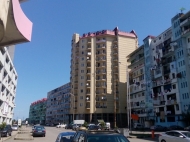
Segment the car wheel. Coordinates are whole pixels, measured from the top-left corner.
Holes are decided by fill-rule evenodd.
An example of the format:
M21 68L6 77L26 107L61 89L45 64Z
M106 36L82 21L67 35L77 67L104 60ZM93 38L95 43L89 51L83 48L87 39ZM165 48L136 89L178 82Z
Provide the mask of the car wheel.
M8 131L6 134L6 137L10 136L9 135Z
M45 137L45 134L42 136Z
M10 132L9 136L11 136L13 134Z
M167 142L165 140L161 140L161 142Z

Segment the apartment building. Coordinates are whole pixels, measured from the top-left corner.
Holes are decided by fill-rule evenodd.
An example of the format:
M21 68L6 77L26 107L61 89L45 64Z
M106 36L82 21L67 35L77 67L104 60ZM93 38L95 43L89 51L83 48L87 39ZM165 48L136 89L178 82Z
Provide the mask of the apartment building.
M43 99L35 101L36 102L31 103L29 113L29 124L40 124L44 125L46 121L45 122L46 118L46 108L47 98L43 98Z
M18 76L13 63L9 54L7 47L1 47L0 50L0 85L1 89L0 96L0 123L5 122L8 124L11 124L12 122L13 117L14 113L13 113L15 105L15 101L17 84ZM14 48L13 46L12 48Z
M69 116L70 106L71 108L70 102L72 99L72 94L70 92L70 83L67 83L57 88L52 90L53 91L48 92L47 97L47 101L46 118L46 123L51 124L52 124L67 123L68 125L69 121ZM71 110L73 110L72 108Z
M131 114L138 116L138 119L133 118L133 116L130 116L134 119L132 119L132 123L137 122L144 124L147 116L146 109L146 104L144 104L148 101L145 94L146 94L145 89L146 91L146 81L145 77L146 73L145 71L144 50L144 45L142 45L130 54L127 56L129 64L128 66L129 76L129 85L130 85L128 89L130 89L130 98Z
M86 33L81 36L78 34L73 34L71 45L72 45L71 56L71 79L70 77L71 85L71 92L75 97L75 104L73 104L75 111L75 119L83 119L89 122L95 122L96 120L103 119L104 121L111 122L111 126L126 126L127 115L126 102L126 95L127 91L126 86L127 79L126 78L126 66L127 68L126 56L137 48L138 45L137 36L134 31L126 32L120 31L117 26L114 30L105 30L93 32ZM69 112L72 113L72 111Z

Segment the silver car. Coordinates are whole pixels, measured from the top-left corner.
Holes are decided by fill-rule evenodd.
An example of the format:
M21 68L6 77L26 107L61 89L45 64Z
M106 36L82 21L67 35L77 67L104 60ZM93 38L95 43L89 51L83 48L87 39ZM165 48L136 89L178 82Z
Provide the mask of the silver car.
M18 125L12 125L12 131L18 131Z
M190 142L190 132L186 131L179 131L175 130L177 131L168 131L160 134L159 137L159 142Z

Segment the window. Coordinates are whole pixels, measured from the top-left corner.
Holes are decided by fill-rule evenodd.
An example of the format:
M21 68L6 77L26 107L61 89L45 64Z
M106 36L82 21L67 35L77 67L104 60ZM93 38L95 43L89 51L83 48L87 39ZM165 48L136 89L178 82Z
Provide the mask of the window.
M84 67L84 63L83 64L82 62L81 67Z
M174 80L175 76L175 73L172 73L172 77Z
M81 47L84 48L84 46Z
M188 43L190 43L190 38L188 38Z
M80 106L83 106L82 102L81 104L80 102Z
M82 60L84 60L84 57L82 57Z
M83 86L83 83L81 83L81 86Z
M84 76L81 76L81 79L84 79Z
M81 73L84 73L84 70L81 70Z
M83 99L83 96L80 96L80 99Z
M172 85L173 89L176 89L176 84L174 84Z
M81 89L81 93L83 93L83 89Z
M83 50L82 53L83 54L84 54Z
M179 106L180 105L176 104L176 110L179 111Z

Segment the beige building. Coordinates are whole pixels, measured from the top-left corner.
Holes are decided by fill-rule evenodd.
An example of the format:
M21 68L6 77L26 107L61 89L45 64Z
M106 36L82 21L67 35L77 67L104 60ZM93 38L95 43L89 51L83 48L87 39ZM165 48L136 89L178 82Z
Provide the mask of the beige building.
M71 45L72 45L71 64L71 92L75 97L75 103L71 107L70 113L72 118L73 110L74 107L74 119L84 119L88 122L95 122L100 119L102 119L107 122L110 122L112 126L122 126L126 125L127 120L126 97L127 89L127 85L126 66L127 68L126 56L133 52L137 48L138 44L137 36L134 31L129 32L131 33L121 31L116 27L113 31L105 30L94 32L90 32L81 36L78 34L73 34Z

